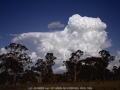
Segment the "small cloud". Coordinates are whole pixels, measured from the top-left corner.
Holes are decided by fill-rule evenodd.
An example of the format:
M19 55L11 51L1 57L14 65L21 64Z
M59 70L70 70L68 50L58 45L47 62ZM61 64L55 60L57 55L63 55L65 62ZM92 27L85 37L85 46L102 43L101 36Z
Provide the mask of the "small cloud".
M64 24L62 24L58 21L54 22L53 22L49 24L48 23L48 28L59 28L64 27Z
M13 37L20 36L20 34L19 34L10 34L10 36L15 36Z
M2 38L1 35L0 38Z

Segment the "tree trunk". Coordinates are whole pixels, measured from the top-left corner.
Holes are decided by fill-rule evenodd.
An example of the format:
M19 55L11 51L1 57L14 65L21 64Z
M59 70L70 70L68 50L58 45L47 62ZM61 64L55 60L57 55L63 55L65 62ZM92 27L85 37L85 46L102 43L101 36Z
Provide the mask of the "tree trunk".
M105 76L105 68L103 71L103 75L104 81L106 79Z
M15 73L14 76L14 82L15 86L16 86L18 78L18 73Z
M76 82L76 65L75 63L74 70L74 82Z

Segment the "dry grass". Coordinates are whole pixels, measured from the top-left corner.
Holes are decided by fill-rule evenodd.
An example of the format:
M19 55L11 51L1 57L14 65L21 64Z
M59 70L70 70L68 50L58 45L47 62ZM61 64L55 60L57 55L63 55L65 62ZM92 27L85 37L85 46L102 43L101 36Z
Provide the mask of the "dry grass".
M74 88L74 89L79 90L76 88L79 88L81 90L120 90L120 81L95 81L93 82L79 82L73 83L75 82L67 83L43 83L29 84L31 83L24 85L20 85L14 86L10 85L5 88L2 86L0 86L0 90L43 90L42 88L49 90L49 89L56 90L60 90L62 87L62 90L70 90ZM35 89L32 89L33 88Z

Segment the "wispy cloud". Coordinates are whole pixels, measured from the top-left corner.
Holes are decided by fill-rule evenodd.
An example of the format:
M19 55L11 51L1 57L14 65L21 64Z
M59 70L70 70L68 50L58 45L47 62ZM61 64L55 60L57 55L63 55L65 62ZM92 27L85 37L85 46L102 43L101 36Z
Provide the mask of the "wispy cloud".
M2 38L1 35L0 38Z
M48 28L51 28L49 29L54 28L59 28L64 27L64 24L62 24L58 21L54 22L53 22L49 24L48 23Z
M21 35L19 34L11 34L9 35L15 37Z

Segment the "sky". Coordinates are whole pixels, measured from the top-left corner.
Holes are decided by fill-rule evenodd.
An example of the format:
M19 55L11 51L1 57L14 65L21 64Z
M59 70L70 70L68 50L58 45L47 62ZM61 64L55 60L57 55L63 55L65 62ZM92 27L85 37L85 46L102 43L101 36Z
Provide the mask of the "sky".
M120 28L119 20L120 22L120 0L0 0L0 13L1 11L0 18L0 48L1 53L5 52L4 48L3 47L7 46L12 42L14 42L19 43L24 45L29 49L28 53L35 62L38 58L44 58L45 54L48 52L52 52L58 57L56 61L56 65L53 67L55 72L59 72L60 71L65 70L65 67L61 66L63 60L65 60L69 58L70 57L70 53L75 51L79 49L83 50L85 54L83 58L87 56L98 56L98 52L103 49L107 50L111 53L109 54L116 56L116 61L111 63L110 67L113 65L118 65L118 61L120 58L120 44L119 40Z

